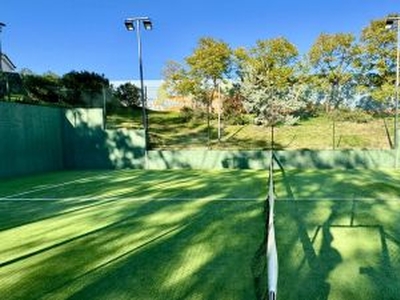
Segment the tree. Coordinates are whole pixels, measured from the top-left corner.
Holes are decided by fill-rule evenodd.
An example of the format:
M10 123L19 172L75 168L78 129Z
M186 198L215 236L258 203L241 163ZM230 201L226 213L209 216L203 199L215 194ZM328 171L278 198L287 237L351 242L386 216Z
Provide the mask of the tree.
M42 75L37 75L30 72L25 71L22 76L24 85L28 92L29 97L34 101L52 103L62 103L63 99L62 90L61 79L57 74L49 72Z
M388 100L394 95L396 67L396 32L385 28L385 18L373 20L362 30L361 37L361 55L357 65L358 69L361 74L360 78L360 82L362 86L361 91L367 93L370 98L375 101L382 104L387 104Z
M103 99L103 89L109 87L109 80L102 75L93 72L83 71L80 72L76 71L72 71L68 73L63 75L61 79L62 84L65 89L65 101L70 104L75 105L83 105L92 107L97 106L102 107Z
M185 64L181 64L174 62L169 62L164 72L164 77L167 83L167 87L176 93L189 96L196 102L205 105L207 116L208 145L210 144L211 134L210 117L211 109L211 105L217 91L219 83L226 77L230 70L231 60L231 50L227 43L208 37L204 37L199 40L197 47L194 49L193 54L185 58Z
M165 80L165 86L167 91L170 95L177 96L188 96L190 97L196 95L196 84L195 79L191 77L188 71L188 67L183 65L178 62L174 61L168 61L163 71L163 76Z
M257 41L256 46L247 51L246 63L242 67L243 80L241 86L242 92L246 109L255 115L255 119L257 124L271 127L272 135L272 148L274 128L277 124L288 122L291 118L293 121L293 114L301 105L294 88L295 82L294 78L296 61L298 54L297 48L284 38L278 38L274 39Z
M119 86L115 89L114 95L119 101L122 105L132 107L136 107L141 106L140 99L140 93L141 93L139 88L133 84L129 82L126 83Z
M322 33L316 40L312 46L308 54L310 63L313 68L315 76L313 76L314 82L321 90L330 90L326 94L325 104L328 112L333 105L336 109L346 98L344 95L353 89L355 84L354 64L360 52L360 48L356 45L355 38L352 34L341 33L335 34L326 34Z

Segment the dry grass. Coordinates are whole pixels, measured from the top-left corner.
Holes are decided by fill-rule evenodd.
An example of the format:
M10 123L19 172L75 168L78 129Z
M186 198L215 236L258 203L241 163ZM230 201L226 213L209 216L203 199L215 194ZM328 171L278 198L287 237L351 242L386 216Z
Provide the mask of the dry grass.
M393 119L386 119L389 129L385 129L385 119L377 118L365 123L349 122L336 122L334 131L333 121L325 116L321 116L301 121L293 126L280 126L275 128L275 134L274 149L313 149L317 150L332 149L390 149L391 143L388 134L393 137ZM149 112L149 129L152 147L156 149L189 149L206 147L208 138L206 120L187 121L183 119L178 112ZM211 120L211 138L210 145L212 149L271 149L271 129L250 124L242 125L227 125L222 123L221 138L218 142L218 127L217 120ZM108 128L141 128L141 110L129 111L112 115L107 118ZM333 133L335 131L335 138Z

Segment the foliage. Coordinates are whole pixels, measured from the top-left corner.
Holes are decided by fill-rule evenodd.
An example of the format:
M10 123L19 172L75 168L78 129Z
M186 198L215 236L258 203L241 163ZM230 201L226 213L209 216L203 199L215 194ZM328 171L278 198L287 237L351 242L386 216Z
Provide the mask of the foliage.
M342 109L337 113L336 117L336 121L341 121L357 123L367 123L372 121L373 120L373 116L365 111L361 109L349 110L351 109Z
M14 101L25 102L32 102L32 99L30 99L26 90L24 86L23 80L20 74L12 72L0 72L0 100Z
M369 25L362 30L361 39L361 44L362 54L357 65L359 71L361 75L359 81L361 85L361 92L366 92L370 94L373 99L379 102L386 102L394 95L396 66L396 34L395 30L388 30L385 26L385 18L372 20Z
M294 67L298 53L296 47L284 38L279 38L275 39L258 41L255 47L249 50L245 59L246 64L243 72L244 76L241 88L242 93L245 99L244 103L247 110L255 115L257 123L269 126L274 126L289 119L291 114L301 106L296 94L293 84Z
M246 111L245 110L243 102L243 96L240 90L240 85L236 84L229 90L228 95L224 98L223 105L224 122L233 125L245 125L248 121L244 115Z
M229 73L231 64L231 50L227 43L208 37L199 38L198 44L191 55L186 57L184 65L172 61L168 63L164 73L164 77L167 83L167 88L177 95L184 96L189 96L194 101L206 107L207 120L208 142L210 142L211 134L210 122L211 116L211 105L217 91L218 85L225 77Z
M114 96L118 99L123 106L133 107L136 106L136 107L141 106L140 99L140 94L141 92L139 88L133 84L129 82L126 83L121 85L116 88L114 92Z
M61 103L63 100L63 95L61 87L61 78L55 74L51 73L47 73L43 75L29 74L23 75L23 81L25 86L28 91L30 98L34 100L39 102L56 103Z
M66 102L72 105L83 105L92 107L97 106L102 106L103 98L103 89L109 87L109 80L102 75L93 72L83 71L80 72L76 71L72 71L68 73L63 75L61 79L62 86L65 88L65 102Z
M65 74L61 77L51 72L46 73L42 75L38 75L28 70L24 70L22 74L23 84L26 89L30 99L36 102L45 103L69 105L78 106L103 107L104 96L110 96L104 94L109 87L109 81L102 75L97 74L93 72L83 71L80 72L74 71Z
M200 39L197 46L192 55L186 58L186 62L190 69L190 73L192 77L198 79L200 84L200 89L215 91L219 80L220 82L229 71L231 59L231 51L228 45L224 42L208 37Z
M172 96L188 96L194 93L194 82L189 76L187 71L183 65L175 61L168 61L163 71L163 75L165 82L165 86L168 93Z
M350 97L351 94L355 92L354 85L354 63L360 52L360 49L355 41L355 37L351 34L342 33L332 34L326 34L322 33L315 41L310 50L308 55L310 63L313 68L314 72L317 76L313 77L315 86L323 91L330 90L329 94L325 94L325 99L326 109L329 110L333 105L336 109L343 103L345 99Z
M183 121L183 122L187 122L199 120L205 120L203 119L207 116L206 115L203 111L194 109L186 106L184 106L180 111L180 115Z

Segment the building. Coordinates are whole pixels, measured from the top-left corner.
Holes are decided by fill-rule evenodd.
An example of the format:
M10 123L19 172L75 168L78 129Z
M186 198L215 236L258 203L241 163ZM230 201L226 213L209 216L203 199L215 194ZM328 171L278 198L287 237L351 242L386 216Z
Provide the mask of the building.
M3 53L1 53L0 62L0 71L5 72L15 72L16 68L16 67L7 55Z

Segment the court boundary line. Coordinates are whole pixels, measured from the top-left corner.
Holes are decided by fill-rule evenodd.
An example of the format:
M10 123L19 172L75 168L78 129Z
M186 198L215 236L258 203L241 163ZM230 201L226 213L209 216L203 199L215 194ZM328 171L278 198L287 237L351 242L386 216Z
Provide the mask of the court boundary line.
M308 198L310 197L304 198L300 198L296 197L296 199L295 199L288 197L283 198L277 197L277 202L283 201L288 202L314 202L335 201L350 201L348 202L357 201L399 201L400 203L400 197L385 197L387 198L380 197L372 198L374 197L364 198L345 198L333 197L327 198L329 197L323 198Z
M65 202L70 201L84 202L97 201L132 201L130 202L139 201L232 201L263 201L266 199L262 198L212 198L212 196L206 196L208 197L196 198L191 198L187 197L179 198L165 198L143 197L81 197L49 198L0 198L0 203L3 202L46 202L61 201Z
M13 194L3 197L0 198L0 200L7 199L9 198L12 199L16 197L26 195L31 193L38 192L46 190L50 190L54 188L65 186L76 183L85 183L87 179L87 181L96 180L96 178L100 178L99 179L108 174L123 171L121 170L116 171L112 170L114 171L108 171L92 176L87 177L83 177L69 181L55 184L53 184L46 186L34 188L28 191L25 191Z
M84 202L97 201L199 201L264 201L265 197L255 198L213 198L213 196L200 197L196 198L190 197L162 197L158 198L149 196L139 197L132 196L128 197L104 197L100 196L86 197L36 197L21 197L19 198L6 196L8 197L0 197L0 202L44 202L61 201L65 202L72 201ZM277 202L321 202L338 201L349 202L360 201L358 202L367 201L398 201L400 204L400 198L392 197L386 198L297 198L294 200L291 198L276 198Z

